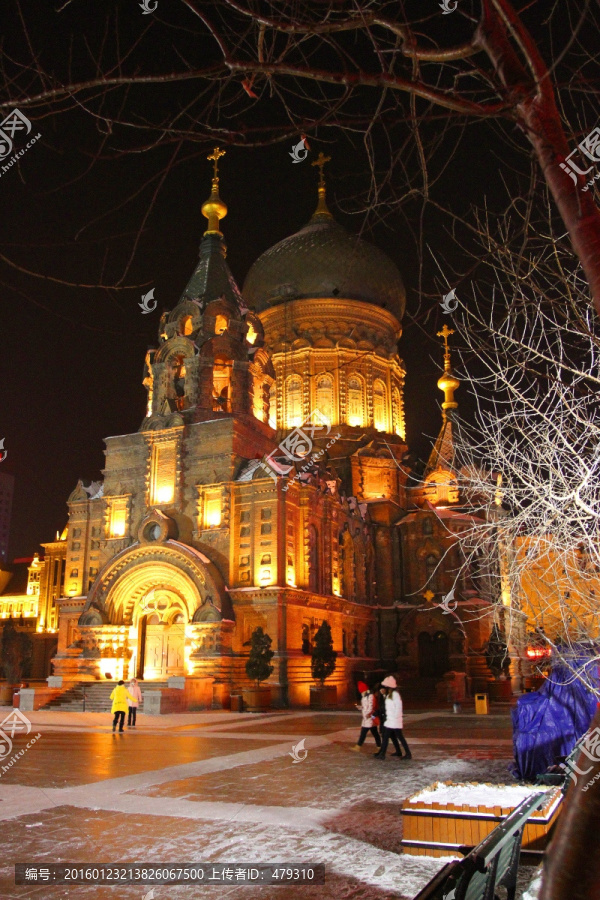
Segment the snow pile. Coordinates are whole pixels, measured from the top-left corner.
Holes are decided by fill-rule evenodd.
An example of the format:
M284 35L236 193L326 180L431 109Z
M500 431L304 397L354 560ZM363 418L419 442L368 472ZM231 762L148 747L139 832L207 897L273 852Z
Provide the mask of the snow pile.
M473 807L483 806L492 807L514 808L525 799L538 792L536 788L519 785L501 785L472 783L468 784L447 784L443 782L438 782L409 798L409 803L426 803L453 804L457 806L467 805Z
M542 881L542 873L540 868L529 885L526 891L522 896L522 900L538 900Z

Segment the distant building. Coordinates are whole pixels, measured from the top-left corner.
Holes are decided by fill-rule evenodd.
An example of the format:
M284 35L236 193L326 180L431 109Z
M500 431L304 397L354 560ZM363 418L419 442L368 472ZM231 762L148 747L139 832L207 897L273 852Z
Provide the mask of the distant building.
M0 635L7 620L12 619L18 630L31 633L33 643L32 654L23 677L36 680L45 679L51 672L51 660L56 652L58 639L57 633L58 617L56 599L64 593L64 569L67 541L67 528L60 537L57 533L55 542L44 544L46 558L40 559L38 552L32 557L14 559L10 565L3 565L0 569Z
M12 618L17 619L29 619L31 624L37 623L39 600L39 593L40 575L44 564L37 553L32 557L15 559L10 566L4 566L0 572L0 619Z
M0 564L6 563L8 556L8 551L12 505L14 486L14 475L0 471Z

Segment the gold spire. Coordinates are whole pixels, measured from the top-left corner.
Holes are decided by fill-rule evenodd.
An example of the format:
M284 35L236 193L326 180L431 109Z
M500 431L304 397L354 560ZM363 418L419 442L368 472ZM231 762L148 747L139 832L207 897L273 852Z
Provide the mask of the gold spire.
M227 206L221 199L219 195L219 186L218 163L219 159L227 152L216 146L211 154L207 156L207 160L213 160L214 164L211 195L207 201L202 205L202 212L208 221L208 227L204 234L221 234L219 226L220 220L227 215Z
M454 330L449 328L445 323L442 329L436 336L442 337L444 341L444 372L437 383L438 388L444 392L445 398L441 408L445 410L457 408L458 404L454 399L454 392L460 385L460 381L452 374L450 363L450 351L448 341L449 336L454 334Z
M318 203L314 215L325 215L331 218L331 214L327 206L326 199L326 186L323 169L326 163L331 161L331 157L326 156L320 151L318 158L310 164L313 166L319 166Z

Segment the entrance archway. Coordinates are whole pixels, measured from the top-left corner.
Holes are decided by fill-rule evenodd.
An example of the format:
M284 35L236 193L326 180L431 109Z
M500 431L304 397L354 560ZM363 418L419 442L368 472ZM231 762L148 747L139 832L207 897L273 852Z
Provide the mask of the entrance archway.
M171 676L185 676L185 628L188 618L185 601L174 591L164 588L153 588L138 601L139 615L136 616L138 623L138 660L137 671L144 680L163 680Z
M448 640L448 635L442 631L438 631L432 636L426 632L421 632L418 637L419 667L419 675L422 677L434 677L439 678L448 671L449 667Z
M190 668L186 646L186 632L189 628L190 653L194 623L205 621L218 622L222 619L234 620L234 614L219 571L210 559L194 548L171 539L164 540L164 528L158 534L152 528L152 516L139 529L140 542L116 555L104 568L90 591L80 624L87 625L91 610L95 610L101 626L118 626L120 664L115 656L115 666L120 666L128 678L134 672L139 679L162 680L171 675L186 676Z

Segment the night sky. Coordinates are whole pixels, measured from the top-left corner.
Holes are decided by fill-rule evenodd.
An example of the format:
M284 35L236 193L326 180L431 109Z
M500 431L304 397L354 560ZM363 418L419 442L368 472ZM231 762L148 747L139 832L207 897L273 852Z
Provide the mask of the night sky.
M101 122L73 105L69 112L22 107L43 137L7 172L0 175L2 330L0 432L9 455L2 467L16 476L9 558L30 555L67 523L66 501L78 478L97 479L103 466L103 437L137 431L144 416L146 393L142 385L145 351L156 343L160 311L174 307L194 268L205 223L200 207L210 192L211 165L205 158L217 141L186 141L143 148L123 130L105 138ZM305 225L315 207L317 172L309 163L321 149L333 157L327 171L329 207L340 222L389 254L402 272L407 288L408 307L400 349L408 370L405 396L408 446L422 457L439 428L441 395L436 387L442 355L435 333L450 317L442 315L437 300L451 285L470 293L474 266L450 231L451 220L435 204L465 216L474 204L501 210L529 166L526 139L514 130L509 140L489 123L464 120L437 145L432 163L439 174L428 207L421 200L401 198L384 215L365 215L361 208L370 178L362 137L325 127L312 139L309 160L293 165L289 154L299 135L262 148L230 147L221 164L221 195L230 209L221 226L228 246L228 263L240 286L252 262L271 245ZM90 74L82 43L85 36L92 47L100 45L107 18L117 24L124 46L141 39L133 68L154 70L189 22L184 6L160 0L157 14L143 17L137 3L75 4L58 15L49 6L28 23L30 43L43 54L42 64L62 83L72 33L75 72L82 78ZM167 96L161 88L148 88L138 110L185 100L187 86ZM29 50L13 3L10 59L26 60ZM159 307L144 316L137 303L153 287ZM427 123L431 133L445 128L445 115L439 112ZM402 165L419 173L414 149L409 149ZM447 15L444 28L461 30L462 24ZM256 115L264 122L271 113L267 102ZM460 390L461 410L468 416L470 405ZM208 51L202 44L188 52ZM15 150L26 143L17 136ZM381 174L387 174L382 151Z

